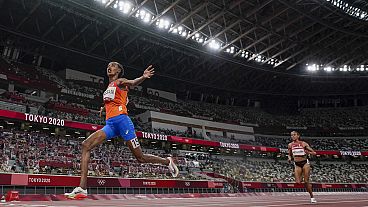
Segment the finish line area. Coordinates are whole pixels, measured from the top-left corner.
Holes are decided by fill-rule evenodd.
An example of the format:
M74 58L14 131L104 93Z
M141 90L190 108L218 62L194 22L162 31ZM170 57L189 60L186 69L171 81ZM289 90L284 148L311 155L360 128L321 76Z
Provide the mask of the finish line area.
M58 195L51 200L45 201L20 201L4 203L0 203L0 206L40 207L51 207L55 206L62 207L78 207L87 206L91 207L104 206L118 206L131 207L146 206L169 207L175 206L196 207L212 206L235 207L271 207L294 206L310 206L312 205L341 207L345 206L354 207L368 207L368 193L364 192L353 193L349 192L345 193L340 192L332 193L316 192L315 196L318 202L317 204L311 204L307 193L254 193L232 194L207 194L199 197L195 194L182 194L181 197L172 194L166 195L112 195L90 195L86 200L67 200L63 199L57 200L55 199L62 198L62 195ZM29 197L25 196L22 196L21 200L28 199L37 199L31 195ZM44 199L47 197L38 196L39 200ZM217 196L215 197L204 197L206 196Z

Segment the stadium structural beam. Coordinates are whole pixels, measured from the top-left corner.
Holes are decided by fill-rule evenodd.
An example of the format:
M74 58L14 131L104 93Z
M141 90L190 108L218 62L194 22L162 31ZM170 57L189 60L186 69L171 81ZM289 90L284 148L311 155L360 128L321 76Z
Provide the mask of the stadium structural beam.
M337 68L339 68L344 65L348 65L349 64L355 60L359 59L360 58L364 59L364 55L367 55L363 53L363 54L356 55L355 57L349 59L343 63L336 67Z
M257 57L257 56L262 54L278 45L284 41L286 40L284 39L280 39L279 41L269 46L263 50L256 54L253 54L252 57L249 58L248 61L252 60Z
M86 23L78 32L78 33L73 36L66 44L67 45L69 45L83 33L92 23L90 22L88 23Z
M273 66L273 68L275 68L279 66L292 58L307 50L308 49L310 48L304 47L303 49L299 50L286 58L281 61Z
M261 9L273 1L274 0L267 0L263 2L252 10L246 13L246 18L247 18L255 14Z
M266 39L270 36L272 35L270 34L266 34L266 35L255 41L254 42L243 49L238 51L238 52L233 55L233 57L234 57L240 54L243 50L247 50L252 47L259 43L260 42Z
M346 34L342 36L341 36L332 42L330 43L325 47L324 48L331 46L338 42L342 39L350 35ZM347 43L347 44L351 44L355 41L361 37L359 37L358 36L354 38L349 40ZM333 49L336 51L339 51L345 47L345 45L342 45ZM330 54L329 54L324 58L327 59L333 55L331 52ZM342 53L340 54L344 54L346 53Z
M298 21L302 18L304 17L300 15L298 17L294 18L286 23L284 24L280 27L275 30L277 32L279 32L292 24Z
M245 32L240 35L228 43L224 45L224 46L220 48L220 51L226 48L230 45L236 42L245 36L257 29L257 27L252 27L252 28Z
M306 56L302 59L293 64L287 68L285 69L288 70L289 70L298 64L299 64L319 53L324 50L322 49L324 48L319 48L319 50L314 53L310 54ZM336 43L345 37L349 35L347 34L344 35L339 37L339 38L325 46L323 47L326 48L327 48L332 45ZM334 50L338 50L342 48L343 47L339 47ZM357 39L354 39L350 41L354 41ZM335 33L337 32L336 30ZM355 37L358 38L360 37Z
M248 59L248 61L252 60L258 56L256 55L261 55L285 41L288 40L284 37L282 37L279 41L274 44L270 45L272 46L266 46L268 47L254 55L252 57ZM287 7L286 9L282 9L271 17L272 18L267 18L267 19L262 21L261 24L262 25L270 21L274 18L278 16L287 10L288 10ZM284 24L283 26L280 27L276 29L276 31L281 31L281 29L279 28L285 28ZM298 30L300 32L304 30L306 28L300 28L302 29ZM310 24L312 25L305 27L307 28L315 24L315 23ZM290 35L290 37L294 36L295 35ZM287 26L289 26L288 24Z
M131 16L136 12L146 3L147 3L148 0L143 0L145 1L141 2L141 4L140 4L133 9L128 15L129 18Z
M240 23L241 21L242 20L237 20L230 25L225 28L221 31L212 37L215 38L216 38L223 34L227 31L234 27L236 25ZM204 46L208 44L210 41L208 40L203 43Z
M41 4L42 1L40 0L38 0L36 4L33 7L28 13L27 16L22 19L15 28L17 29L15 30L19 30L19 29L31 16L37 9Z
M330 23L332 22L327 22L324 20L315 16L304 10L303 11L299 9L297 5L291 1L281 0L277 0L281 3L296 11L302 15L303 15L310 19L323 25L324 26L334 30L341 31L339 32L345 33L356 36L358 35L359 36L368 38L368 35L354 33L341 28L342 27L337 27L332 24Z
M304 42L309 40L309 39L326 30L326 27L321 27L320 29L314 32L306 37L305 37L299 42ZM272 56L268 58L263 62L260 64L262 65L272 59L275 58L283 53L287 51L288 50L283 50L283 52L282 53L278 52L277 54ZM288 47L288 49L290 49L298 45L299 44L294 44L294 46L292 47ZM303 29L299 30L301 31L305 29L304 27ZM299 31L295 32L298 33L299 33ZM335 31L334 33L336 33ZM324 37L323 39L325 39Z
M302 39L301 42L307 41L314 36L326 30L327 29L323 27L321 28L315 32ZM328 38L336 33L337 33L337 31L333 31L335 32L331 33L320 39L316 42L313 43L315 44L321 42ZM282 53L280 53L280 52L270 58L266 59L265 62L261 63L262 64L263 64L268 61L272 58L273 58L280 55L285 52L286 52L284 49ZM286 58L278 63L273 67L276 67L280 65L290 59L290 58L286 57L288 58ZM303 52L305 48L309 49L313 47L312 46L311 44L307 45L304 45ZM290 49L298 45L296 45L288 47L288 49ZM313 53L308 56L312 56L316 54L317 53ZM294 57L296 56L294 52L291 56ZM297 64L293 63L293 67ZM286 70L292 69L289 67ZM298 51L297 54L300 54ZM322 50L324 49L319 49Z
M272 56L267 58L265 61L260 63L262 65L272 59L275 58L280 55L287 51L291 50L290 49L295 47L296 45L297 47L297 43L294 43L289 46L280 51Z
M271 16L267 17L263 20L261 20L261 25L263 25L277 17L283 13L288 10L288 8L285 8L281 9Z
M336 61L341 59L346 56L350 56L354 54L354 52L360 48L361 48L367 45L368 43L368 41L365 42L361 44L360 44L353 49L353 50L348 53L345 53L339 56L333 60L328 63L327 65L330 65L336 62ZM359 55L355 56L356 57Z
M62 14L52 26L42 35L42 38L45 38L58 24L67 16L64 12L64 14Z
M181 1L182 0L177 0L174 2L163 11L154 18L149 24L150 25L157 21L158 19L164 15L169 11Z
M341 36L323 47L324 48L319 48L315 53L307 55L307 56L293 64L287 68L285 69L288 70L289 70L298 64L299 64L310 58L319 53L325 48L327 48L331 46L332 45L333 45L345 37L349 35L347 34L345 34ZM357 37L353 39L349 42L352 42L356 40L356 38L360 38L358 37ZM335 50L339 51L338 50L342 48L343 47L338 47L340 48L335 49ZM332 34L332 35L338 32L336 31L335 30ZM328 55L324 58L328 58L330 56Z
M264 26L257 23L253 23L253 22L247 19L243 16L242 15L240 16L231 11L228 11L228 14L233 16L237 18L235 19L239 19L248 24L253 25L251 26L264 30L266 33L270 33L279 37L285 37L284 35L274 31L274 30L268 28ZM286 36L290 41L291 42L295 42L295 41ZM213 5L217 7L218 8L219 6L213 3L210 3ZM242 38L237 39L239 40ZM235 33L238 34L238 32ZM227 44L226 48L228 46Z
M217 19L227 13L225 12L227 11L221 10L223 11L218 12L214 17L207 21L197 29L192 32L188 35L187 35L186 39L188 39L197 33L210 24Z
M179 23L177 23L171 28L173 29L177 28L179 26L184 23L184 22L190 18L195 14L201 10L206 6L208 5L208 0L204 0L202 4L197 5L192 11L179 21Z
M115 32L119 29L121 25L119 24L117 25L112 29L104 34L104 35L101 39L100 41L100 39L96 40L88 50L88 53L91 53L97 46L101 44L101 42L103 42Z
M128 46L130 44L136 40L141 35L140 33L136 33L136 35L135 35L126 41L123 46L117 48L113 50L109 57L110 59L112 58L122 50Z
M201 25L198 29L195 30L186 37L186 39L188 39L190 38L197 33L207 26L220 17L227 13L228 10L224 10L224 9L220 11L216 14L211 19L206 21L205 24ZM241 1L235 1L234 3L230 5L228 9L232 10L234 8L243 2Z

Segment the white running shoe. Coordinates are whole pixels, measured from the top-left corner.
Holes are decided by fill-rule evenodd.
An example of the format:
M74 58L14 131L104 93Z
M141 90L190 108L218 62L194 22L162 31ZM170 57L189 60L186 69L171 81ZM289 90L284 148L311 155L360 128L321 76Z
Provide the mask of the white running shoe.
M177 177L179 173L179 171L175 163L174 162L172 157L168 157L167 160L168 158L170 162L168 166L169 170L171 173L173 177Z
M311 203L317 203L316 199L315 198L311 198Z
M66 193L64 194L67 198L71 199L75 199L80 200L78 199L83 199L87 198L87 190L85 190L80 187L76 187L71 193Z

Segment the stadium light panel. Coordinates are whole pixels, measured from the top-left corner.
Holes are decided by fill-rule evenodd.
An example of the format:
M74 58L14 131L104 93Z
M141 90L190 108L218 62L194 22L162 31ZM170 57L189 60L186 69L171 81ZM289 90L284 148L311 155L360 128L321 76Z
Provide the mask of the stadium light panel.
M169 29L171 23L169 23L171 22L165 19L159 19L156 23L156 26L157 24L158 28L163 29Z
M329 72L333 71L332 70L332 67L331 67L327 66L329 67L324 67L324 71Z
M172 33L178 33L178 29L174 28L172 31Z
M312 72L317 70L316 64L311 64L313 65L308 65L307 68L307 70Z
M215 40L211 40L209 44L209 47L212 49L216 50L220 49L220 44Z
M170 32L174 34L178 34L183 37L187 37L191 31L185 28L181 25L173 27L170 21L161 19L154 23L158 28L162 29L166 29ZM110 6L112 8L117 9L123 13L126 14L130 13L134 8L132 4L127 0L113 0ZM141 20L145 23L149 23L154 19L154 15L153 15L148 11L144 9L140 9L135 12L134 17ZM208 38L203 35L196 33L190 38L201 44L207 41ZM221 48L220 42L212 39L209 43L209 47L212 49L217 50ZM226 52L233 54L239 50L234 47L230 45L230 50ZM267 58L263 56L255 58L257 62L264 62ZM248 58L250 57L250 53L242 51L241 57ZM267 64L275 65L276 60L272 60L267 62ZM94 0L105 4L110 1L106 0Z
M123 8L122 12L125 14L128 14L132 9L132 4L128 2L124 2L123 4Z
M257 55L255 59L256 62L262 62L262 56L261 55Z

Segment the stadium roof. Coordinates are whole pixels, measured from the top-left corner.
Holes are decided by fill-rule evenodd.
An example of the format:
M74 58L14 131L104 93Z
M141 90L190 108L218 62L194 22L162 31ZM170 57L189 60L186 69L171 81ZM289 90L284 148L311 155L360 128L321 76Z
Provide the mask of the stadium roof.
M368 88L365 80L368 75L368 18L366 14L368 7L365 1L331 0L209 0L126 0L122 1L110 0L24 0L15 1L0 0L0 25L2 45L14 45L32 53L40 53L52 59L65 61L65 65L88 68L97 71L97 67L105 67L105 63L110 60L118 60L128 67L138 70L149 64L154 64L158 71L158 75L172 81L184 82L185 87L202 89L210 87L234 92L245 93L309 95L352 94L368 93Z

